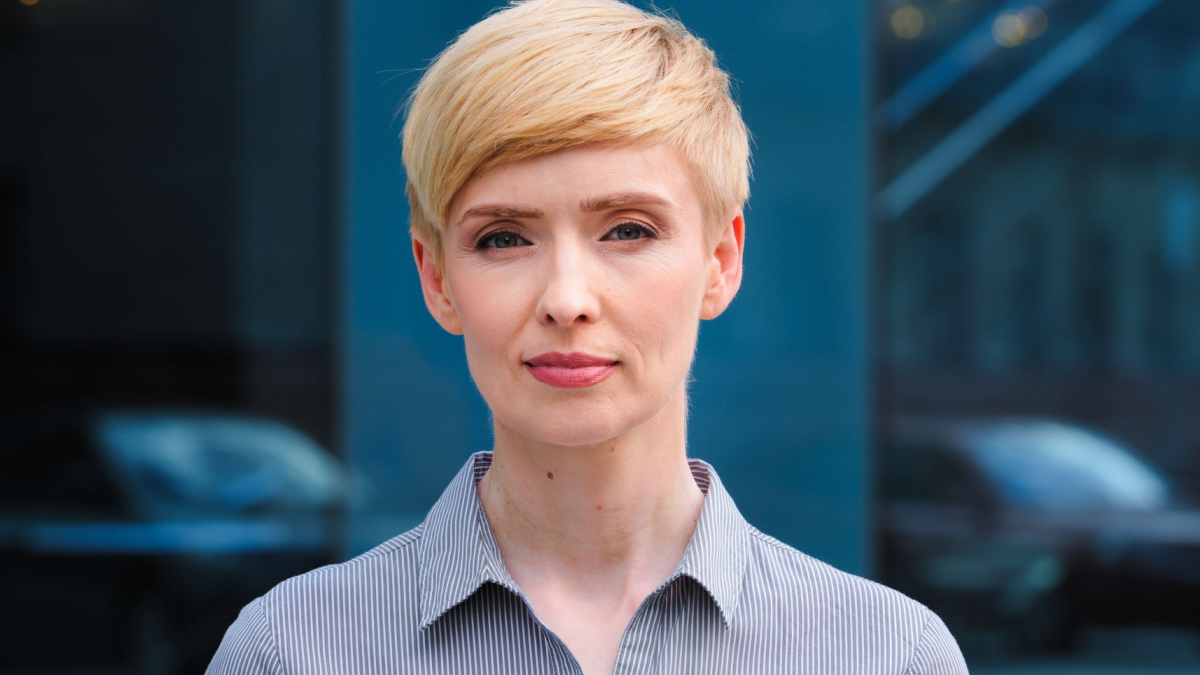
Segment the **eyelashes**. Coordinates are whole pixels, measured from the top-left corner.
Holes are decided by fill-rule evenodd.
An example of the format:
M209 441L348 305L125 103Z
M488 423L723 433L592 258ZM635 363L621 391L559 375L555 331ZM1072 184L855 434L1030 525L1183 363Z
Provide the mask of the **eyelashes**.
M487 233L477 241L475 247L478 250L495 249L503 249L512 248L517 246L532 245L529 241L519 234L511 230L501 230Z
M492 249L505 249L533 245L530 241L519 233L511 229L502 229L486 233L476 241L474 248L481 251ZM634 221L626 221L618 224L606 232L600 241L637 241L643 239L657 238L657 233L651 228L641 223Z
M631 221L619 224L607 233L601 240L608 240L631 241L647 238L654 238L657 234L646 226L636 222Z

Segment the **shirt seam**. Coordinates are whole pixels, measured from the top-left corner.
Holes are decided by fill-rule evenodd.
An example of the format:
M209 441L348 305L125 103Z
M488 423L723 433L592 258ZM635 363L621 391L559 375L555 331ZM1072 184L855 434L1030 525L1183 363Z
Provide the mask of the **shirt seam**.
M266 601L265 596L258 601L258 609L267 630L266 631L269 644L268 649L269 654L274 660L274 671L280 675L286 675L287 671L283 665L274 628L267 613L265 605Z
M342 564L348 565L358 561L371 559L382 556L405 549L417 542L423 537L424 531L423 522L412 529L359 555ZM399 542L388 548L384 549L384 547L409 534L413 535L407 541ZM419 532L414 532L418 529L422 530Z
M911 675L918 656L921 652L921 648L924 643L925 638L934 615L933 612L922 606L925 614L925 619L923 623L915 646L902 672L903 675Z
M326 577L333 574L344 573L366 564L370 561L391 553L400 552L403 548L407 548L408 544L378 553L368 552L347 561L322 566L291 578L285 580L269 592L275 593L280 587L302 583L305 579Z
M750 524L746 526L751 535L760 541L771 546L782 550L794 552L806 558L812 557L781 541L762 532Z
M349 570L381 557L404 552L421 539L424 534L422 524L417 527L351 559L340 563L325 565L286 580L280 585L297 582L308 577L315 577L335 573L341 570ZM414 532L418 528L422 529L420 533L413 534L411 538L385 549L385 547L399 539Z

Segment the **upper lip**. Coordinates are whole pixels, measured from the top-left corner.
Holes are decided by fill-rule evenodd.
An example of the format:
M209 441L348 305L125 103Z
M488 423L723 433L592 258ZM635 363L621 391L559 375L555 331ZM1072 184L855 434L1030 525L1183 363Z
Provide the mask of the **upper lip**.
M535 367L542 366L576 368L613 365L617 362L613 359L605 358L581 352L562 353L558 352L548 352L529 359L524 363Z

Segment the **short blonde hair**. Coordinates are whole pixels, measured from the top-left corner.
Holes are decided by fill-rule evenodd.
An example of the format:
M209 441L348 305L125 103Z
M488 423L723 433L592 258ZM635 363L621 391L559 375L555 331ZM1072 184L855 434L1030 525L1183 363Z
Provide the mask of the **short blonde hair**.
M707 221L714 223L733 207L742 205L749 197L749 139L737 105L730 96L729 76L717 66L714 52L676 20L640 10L617 0L526 0L496 12L463 33L429 65L408 102L402 139L413 234L430 246L440 266L442 259L441 235L452 199L473 175L499 164L590 144L669 143L693 171Z

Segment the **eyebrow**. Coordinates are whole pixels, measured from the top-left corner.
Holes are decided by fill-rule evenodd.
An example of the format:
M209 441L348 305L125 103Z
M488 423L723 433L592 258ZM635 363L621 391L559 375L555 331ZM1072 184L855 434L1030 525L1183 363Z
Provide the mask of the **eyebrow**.
M482 205L468 209L459 220L459 224L472 217L486 217L504 219L524 219L541 218L545 215L540 209L506 205Z
M582 212L595 212L635 205L651 205L669 206L669 202L656 195L648 193L617 193L608 195L587 198L581 201L580 208Z
M648 193L615 193L613 194L586 198L580 202L580 210L584 212L596 212L633 205L656 205L667 206L671 203L656 195ZM544 217L544 211L535 208L498 204L474 206L464 212L458 222L460 224L473 217L486 217L502 219L539 219Z

